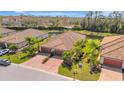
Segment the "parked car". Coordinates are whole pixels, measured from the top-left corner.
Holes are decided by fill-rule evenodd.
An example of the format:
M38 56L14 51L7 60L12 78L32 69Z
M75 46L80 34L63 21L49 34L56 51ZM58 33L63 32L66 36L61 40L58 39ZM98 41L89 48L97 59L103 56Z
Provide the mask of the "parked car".
M7 66L11 64L11 62L9 60L5 59L0 59L0 65Z
M5 54L9 53L9 49L4 49L0 50L0 56Z
M15 54L16 52L16 50L9 50L9 54Z

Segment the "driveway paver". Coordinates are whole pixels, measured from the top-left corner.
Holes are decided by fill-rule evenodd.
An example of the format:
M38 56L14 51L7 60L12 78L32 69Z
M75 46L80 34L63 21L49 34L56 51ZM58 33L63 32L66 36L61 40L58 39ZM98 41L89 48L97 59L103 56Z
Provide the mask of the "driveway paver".
M43 70L56 73L58 72L58 69L61 64L63 61L63 60L56 56L53 57L49 59L46 63L42 64L43 59L46 58L46 55L44 55L40 54L42 55L37 55L26 62L21 64L29 67L36 68L42 70Z
M110 67L106 66L103 66L100 76L99 80L102 81L122 81L123 79L122 73L121 69L117 68Z

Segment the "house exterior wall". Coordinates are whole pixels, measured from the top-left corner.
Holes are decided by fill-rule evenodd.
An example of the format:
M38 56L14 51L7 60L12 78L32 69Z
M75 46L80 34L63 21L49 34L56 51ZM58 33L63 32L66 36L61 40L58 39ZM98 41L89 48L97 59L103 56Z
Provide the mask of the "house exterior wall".
M0 47L1 49L5 47L5 44L0 42Z
M43 53L51 53L51 50L54 48L42 47L41 47L40 51ZM64 51L65 50L61 50L55 49L55 55L61 56Z
M19 48L21 48L27 45L27 42L25 41L22 42L14 44Z
M56 55L61 56L64 51L65 50L56 50L55 53Z
M21 41L23 42L16 43L12 43L10 44L14 44L18 47L16 48L21 48L27 45L27 42L25 41ZM40 40L44 39L48 37L48 34L43 34L45 35L41 35L37 37L34 37ZM5 47L5 42L0 42L0 47ZM8 43L7 42L7 44L8 44Z
M41 47L40 51L43 53L50 53L51 52L51 48Z
M122 67L123 62L119 60L115 59L107 58L105 56L104 61L104 63L102 64L115 67L119 68L123 68Z

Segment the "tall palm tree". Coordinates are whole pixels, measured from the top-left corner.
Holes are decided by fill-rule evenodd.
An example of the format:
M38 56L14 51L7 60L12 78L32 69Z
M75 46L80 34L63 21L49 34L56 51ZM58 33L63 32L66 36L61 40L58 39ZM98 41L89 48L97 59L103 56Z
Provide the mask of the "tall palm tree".
M87 20L87 24L88 28L92 27L90 26L92 22L93 15L93 11L88 11L90 12L87 12L86 16Z

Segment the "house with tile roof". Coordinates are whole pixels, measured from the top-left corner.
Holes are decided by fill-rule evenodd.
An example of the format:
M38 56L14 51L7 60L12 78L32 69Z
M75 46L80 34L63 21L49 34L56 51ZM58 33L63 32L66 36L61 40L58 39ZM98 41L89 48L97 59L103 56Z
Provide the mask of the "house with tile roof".
M0 28L0 35L4 37L5 36L11 35L12 34L17 32L14 30L9 29L5 28Z
M101 63L103 63L105 65L111 66L124 69L124 35L119 35L115 36L109 36L104 38L101 43L101 47L100 58Z
M75 32L70 31L66 31L68 32L65 32L56 36L52 38L47 42L45 44L41 45L40 51L43 52L47 53L51 53L51 51L54 51L56 55L61 55L64 51L72 49L75 42L76 42L80 39L82 39L86 38L86 35Z
M0 45L4 45L7 46L9 44L15 44L18 48L22 48L22 47L26 46L27 42L25 40L26 37L34 37L40 40L48 37L48 33L44 32L34 29L27 29L19 32L17 32L13 34L0 39L0 43L2 43Z

